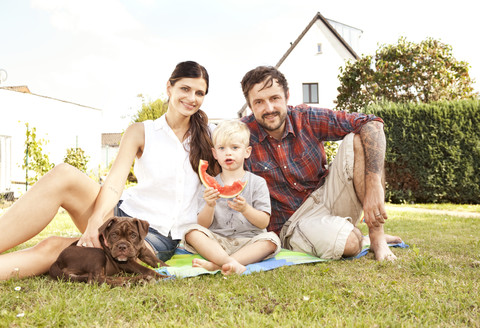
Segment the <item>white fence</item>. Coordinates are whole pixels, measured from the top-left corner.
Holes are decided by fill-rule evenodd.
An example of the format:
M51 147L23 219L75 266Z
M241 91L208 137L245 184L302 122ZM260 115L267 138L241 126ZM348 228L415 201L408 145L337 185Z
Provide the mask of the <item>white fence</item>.
M0 195L11 190L11 136L0 135Z

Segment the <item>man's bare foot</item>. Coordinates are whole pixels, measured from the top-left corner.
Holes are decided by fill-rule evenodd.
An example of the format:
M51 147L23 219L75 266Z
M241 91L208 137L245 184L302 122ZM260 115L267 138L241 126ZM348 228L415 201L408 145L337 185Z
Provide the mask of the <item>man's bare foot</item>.
M384 261L382 260L392 261L392 262L396 260L397 258L386 243L373 243L372 241L371 248L375 255L375 259L378 261Z
M398 241L399 237L392 236L388 235L384 235L383 226L379 227L374 227L370 228L369 234L370 240L370 247L374 253L376 260L381 261L386 260L390 261L394 261L397 259L387 244L387 239L391 241Z
M192 261L192 266L195 267L200 267L205 269L209 271L216 271L221 269L221 267L212 262L203 259L195 258Z
M386 234L384 234L385 240L387 244L398 244L403 242L403 240L398 236L394 236ZM369 236L364 236L362 240L362 250L365 245L370 245L371 243Z
M232 261L232 262L227 263L222 266L222 274L227 275L236 274L240 274L246 271L246 267L236 261Z
M402 239L398 236L394 236L386 234L384 234L386 242L389 244L395 244L402 243Z

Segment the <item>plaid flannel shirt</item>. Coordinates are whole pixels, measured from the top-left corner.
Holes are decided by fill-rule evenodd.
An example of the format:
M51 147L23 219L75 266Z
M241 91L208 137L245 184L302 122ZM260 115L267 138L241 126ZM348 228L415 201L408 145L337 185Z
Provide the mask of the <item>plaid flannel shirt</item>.
M322 186L328 173L326 157L323 142L340 140L349 133L358 133L364 124L373 120L383 122L380 118L362 113L349 113L300 105L296 107L288 106L285 130L280 142L270 137L264 129L258 125L253 114L241 119L250 128L251 134L250 144L252 148L252 153L245 163L246 169L266 179L270 193L272 209L271 218L268 230L279 234L283 225L313 191Z

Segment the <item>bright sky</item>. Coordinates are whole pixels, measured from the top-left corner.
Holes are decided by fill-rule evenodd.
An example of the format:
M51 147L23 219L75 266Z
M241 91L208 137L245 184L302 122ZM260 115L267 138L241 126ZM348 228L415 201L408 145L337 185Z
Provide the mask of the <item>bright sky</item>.
M211 118L232 118L244 103L240 83L245 72L259 65L275 65L318 11L327 18L364 30L357 53L373 55L379 44L395 44L400 36L405 36L408 41L419 42L430 36L452 46L455 58L468 62L471 66L470 74L476 80L475 89L480 90L480 48L476 38L479 31L475 1L465 0L448 1L410 0L391 2L380 0L337 0L333 1L309 0L115 0L0 0L0 68L8 71L8 79L2 85L27 85L31 92L103 109L105 114L105 133L122 131L139 108L141 94L152 100L165 96L166 81L177 62L193 59L206 67L210 75L210 91L202 107Z

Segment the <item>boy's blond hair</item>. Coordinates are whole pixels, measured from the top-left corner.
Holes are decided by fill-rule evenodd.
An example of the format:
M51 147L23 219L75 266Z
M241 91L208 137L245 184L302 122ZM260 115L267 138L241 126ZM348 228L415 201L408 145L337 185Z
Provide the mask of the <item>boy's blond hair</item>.
M248 148L250 141L250 132L248 127L242 122L238 120L227 120L220 122L213 132L212 139L214 146L220 145L222 146L233 142L238 142L243 144Z

